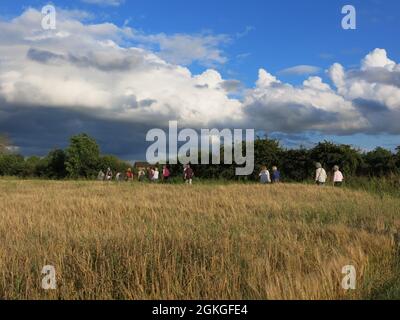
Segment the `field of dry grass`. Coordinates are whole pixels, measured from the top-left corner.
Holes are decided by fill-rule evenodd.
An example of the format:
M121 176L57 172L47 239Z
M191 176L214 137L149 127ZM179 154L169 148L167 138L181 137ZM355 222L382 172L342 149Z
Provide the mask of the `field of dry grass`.
M11 299L350 299L384 297L393 297L398 291L396 274L398 258L391 234L400 227L400 198L388 196L376 196L366 192L301 185L195 185L191 187L183 185L113 184L90 182L63 182L0 180L0 298ZM55 265L58 289L46 291L41 288L41 270L44 265ZM357 272L357 289L350 292L341 289L342 269L346 265L355 265Z

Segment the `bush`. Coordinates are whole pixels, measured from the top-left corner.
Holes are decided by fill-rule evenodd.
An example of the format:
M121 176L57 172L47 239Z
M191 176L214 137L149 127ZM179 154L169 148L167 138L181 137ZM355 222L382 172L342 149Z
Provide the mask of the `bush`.
M99 147L96 141L92 138L86 134L82 134L71 137L70 141L70 145L66 151L66 170L69 177L74 178L82 177L85 178L91 178L96 176L100 161L100 152Z
M18 176L23 174L24 166L24 159L21 155L7 154L2 154L4 155L0 155L0 175L5 176Z
M301 148L297 149L285 149L281 147L278 141L265 138L257 138L254 144L255 160L254 174L248 177L237 177L235 173L236 164L228 165L192 165L196 178L216 180L245 181L257 181L260 169L266 165L270 170L273 166L277 166L281 172L282 181L292 181L301 182L309 180L313 177L316 162L321 162L328 172L336 165L340 166L341 170L346 177L387 177L400 173L400 145L396 150L397 154L380 147L368 153L364 153L347 145L339 145L326 141L319 143L312 149ZM0 175L7 175L25 177L36 177L56 179L63 179L67 177L76 179L81 178L87 179L96 177L100 169L104 171L109 167L115 172L123 173L132 165L111 155L100 156L100 150L96 141L85 133L71 137L70 147L65 150L57 149L50 151L46 157L42 158L33 156L26 159L20 155L4 153L7 149L3 148L3 153L0 152ZM183 179L183 166L180 164L169 166L172 177ZM221 157L223 158L224 151L221 147ZM158 166L161 173L162 166ZM212 158L210 154L210 164Z

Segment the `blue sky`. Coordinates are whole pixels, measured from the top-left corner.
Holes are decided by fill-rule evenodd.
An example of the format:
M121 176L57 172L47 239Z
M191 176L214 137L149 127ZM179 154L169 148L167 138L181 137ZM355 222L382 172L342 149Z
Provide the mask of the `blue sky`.
M257 0L241 1L214 0L192 1L177 0L161 1L78 0L50 2L58 8L68 11L84 11L88 15L79 19L85 25L111 23L121 28L129 27L142 37L125 38L119 45L126 47L138 47L153 51L167 61L188 68L193 75L198 75L211 68L217 70L223 79L239 81L245 90L254 88L261 68L276 76L283 83L299 87L310 76L320 77L323 82L333 86L332 80L326 72L334 63L339 62L346 70L359 69L362 59L376 48L383 48L391 61L400 62L400 43L398 39L400 27L400 2L396 0L328 1L303 0L299 1L288 0L274 1ZM368 129L337 131L333 130L317 131L315 127L284 130L285 126L282 130L269 132L272 136L281 137L287 145L306 144L327 138L339 142L349 143L368 150L380 144L391 149L400 144L400 138L396 130ZM167 37L175 35L188 35L200 39L211 37L210 55L216 54L218 58L186 59L176 56L176 52L161 51L162 40L159 40L161 34ZM10 21L29 8L39 9L48 2L41 1L7 0L0 2L0 16L3 21ZM357 30L342 30L341 25L342 16L341 9L346 4L353 4L357 11ZM308 65L309 72L295 72L290 68ZM230 92L229 96L241 99L245 93L241 92ZM378 97L370 100L382 104ZM395 118L399 114L396 109ZM357 101L364 97L357 97Z
M365 54L375 48L385 48L396 62L400 60L400 42L395 40L399 38L400 18L400 2L395 0L361 0L344 1L336 0L326 1L304 0L299 1L287 0L274 1L268 0L226 1L205 0L201 1L172 0L166 1L156 0L140 1L130 0L120 1L122 5L99 5L88 3L82 0L62 0L49 2L37 0L5 0L0 2L0 12L2 17L13 17L21 14L22 10L29 7L39 8L48 3L67 9L84 10L93 14L90 22L111 22L121 26L125 23L135 28L151 34L162 33L173 34L178 33L193 34L205 32L216 34L226 34L232 38L231 42L223 46L224 51L228 58L228 63L218 68L225 77L235 77L245 82L250 86L255 82L258 68L263 67L274 73L286 68L298 65L315 65L325 69L338 60L345 66L351 67L358 64ZM354 5L357 10L357 30L342 30L341 25L341 8L348 3ZM282 76L281 79L297 83L305 77ZM195 72L201 72L205 68L195 64L190 67Z

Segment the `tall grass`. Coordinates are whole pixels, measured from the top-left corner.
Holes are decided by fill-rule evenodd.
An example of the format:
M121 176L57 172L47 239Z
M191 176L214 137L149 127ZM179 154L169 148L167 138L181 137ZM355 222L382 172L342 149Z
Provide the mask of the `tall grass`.
M379 196L361 191L302 185L275 185L271 186L249 185L176 185L82 182L67 182L0 180L0 298L11 299L334 299L389 298L399 297L399 282L396 276L398 258L391 235L400 227L400 199L389 195ZM53 265L56 269L58 288L52 292L41 289L41 270L44 265ZM357 290L348 292L341 288L342 270L344 265L355 265L357 272Z
M366 191L374 193L383 196L381 195L387 194L395 196L400 196L400 175L390 175L383 177L351 177L347 179L345 183L347 187L354 189Z

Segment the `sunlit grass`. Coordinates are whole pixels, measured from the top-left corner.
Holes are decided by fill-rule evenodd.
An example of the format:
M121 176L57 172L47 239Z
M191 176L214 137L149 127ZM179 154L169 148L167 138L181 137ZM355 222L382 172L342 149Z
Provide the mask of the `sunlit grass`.
M345 299L394 297L399 290L396 276L397 260L392 235L400 226L400 198L345 189L323 188L306 185L282 185L265 186L240 184L216 185L164 185L88 182L63 182L0 180L0 297L10 299L263 299ZM56 268L58 290L46 291L41 288L41 270L44 265L52 265ZM342 269L346 265L355 265L357 272L357 290L350 292L341 289Z

